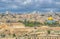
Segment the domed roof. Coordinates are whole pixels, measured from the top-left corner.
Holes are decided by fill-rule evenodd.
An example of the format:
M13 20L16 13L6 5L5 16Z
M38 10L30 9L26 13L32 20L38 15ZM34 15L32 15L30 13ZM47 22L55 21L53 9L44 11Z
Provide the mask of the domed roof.
M48 17L48 20L53 20L53 17Z

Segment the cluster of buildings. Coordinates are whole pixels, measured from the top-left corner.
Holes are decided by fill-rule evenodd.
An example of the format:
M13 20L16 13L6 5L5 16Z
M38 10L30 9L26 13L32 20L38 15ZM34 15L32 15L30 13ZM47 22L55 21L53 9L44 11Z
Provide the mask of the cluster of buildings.
M33 13L30 13L29 14L27 13L27 14L12 14L12 13L10 13L10 12L6 11L6 13L5 14L0 14L0 34L4 33L6 36L8 32L8 34L16 34L16 36L20 36L20 35L23 36L27 34L27 35L34 35L34 34L37 34L37 35L42 36L43 35L43 36L52 35L53 36L53 35L60 36L60 27L47 27L47 26L41 26L41 27L37 27L36 29L34 27L25 27L25 25L23 23L18 22L20 20L21 21L27 20L27 21L33 21L34 22L34 21L41 22L41 23L44 23L45 21L49 23L53 23L57 21L60 23L60 14L59 13L45 12L45 13L38 13L37 12L35 13L34 11ZM48 30L49 30L50 34L48 34ZM5 33L6 33L6 34ZM57 38L56 39L57 39Z
M23 20L27 19L25 20L33 21L37 21L42 23L46 21L49 17L50 16L52 16L53 20L59 21L60 23L60 14L58 13L47 12L43 13L42 12L40 13L36 12L24 14L15 14L17 13L13 14L9 12L7 10L5 14L0 14L0 22L17 22L19 20L23 21Z

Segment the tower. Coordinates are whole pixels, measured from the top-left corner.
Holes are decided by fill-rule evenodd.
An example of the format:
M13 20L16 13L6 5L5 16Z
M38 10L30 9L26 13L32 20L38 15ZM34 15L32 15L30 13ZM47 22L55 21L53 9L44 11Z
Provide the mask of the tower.
M9 14L9 11L6 11L6 14Z

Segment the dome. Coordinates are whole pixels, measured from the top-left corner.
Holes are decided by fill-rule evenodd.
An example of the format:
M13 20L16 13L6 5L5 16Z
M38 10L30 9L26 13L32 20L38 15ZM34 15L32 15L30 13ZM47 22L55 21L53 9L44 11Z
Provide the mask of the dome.
M53 17L49 17L48 20L53 20Z

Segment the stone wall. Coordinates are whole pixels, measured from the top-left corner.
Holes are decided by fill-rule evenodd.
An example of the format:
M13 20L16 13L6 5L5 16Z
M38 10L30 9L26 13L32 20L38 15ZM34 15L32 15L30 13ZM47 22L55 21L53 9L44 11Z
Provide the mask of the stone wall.
M0 38L1 39L60 39L60 36L35 36L37 37L33 36L23 36L21 37L10 38Z

